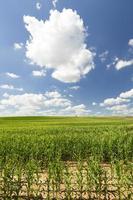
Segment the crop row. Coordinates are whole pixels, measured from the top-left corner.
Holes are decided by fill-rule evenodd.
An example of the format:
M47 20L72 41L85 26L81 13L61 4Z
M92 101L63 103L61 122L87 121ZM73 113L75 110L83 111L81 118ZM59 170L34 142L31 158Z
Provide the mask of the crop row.
M22 198L35 199L94 199L102 199L106 200L111 199L119 200L126 199L130 200L133 199L133 163L128 163L124 164L122 161L109 164L102 164L94 158L90 158L89 160L85 162L80 160L76 163L71 162L65 163L67 162L56 161L49 163L48 167L42 170L37 164L34 160L29 161L24 168L16 163L9 161L1 171L0 181L1 185L0 190L0 196L4 199L18 199Z
M112 126L75 127L60 127L56 128L34 127L31 126L27 128L1 128L0 131L0 199L4 200L11 199L56 199L87 199L122 200L126 199L130 200L133 199L133 131L132 126L126 126L122 125L116 126Z
M80 158L84 159L88 159L90 156L97 157L101 162L108 163L112 161L117 160L133 161L133 135L132 130L130 131L125 127L105 127L99 128L79 128L78 129L74 128L50 129L49 130L43 129L16 129L11 131L7 129L5 132L1 130L0 137L0 165L4 165L5 162L10 159L16 159L20 162L25 164L27 162L31 159L37 160L40 165L45 165L49 162L57 158L64 161L72 160L74 161Z

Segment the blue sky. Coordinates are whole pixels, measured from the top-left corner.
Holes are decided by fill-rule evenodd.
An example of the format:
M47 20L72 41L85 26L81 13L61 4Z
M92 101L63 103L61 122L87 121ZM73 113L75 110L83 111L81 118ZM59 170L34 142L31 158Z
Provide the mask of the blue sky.
M56 1L48 0L25 0L21 1L15 0L1 0L0 13L0 23L1 27L0 36L0 109L1 115L133 115L133 20L133 0L82 0L60 0Z

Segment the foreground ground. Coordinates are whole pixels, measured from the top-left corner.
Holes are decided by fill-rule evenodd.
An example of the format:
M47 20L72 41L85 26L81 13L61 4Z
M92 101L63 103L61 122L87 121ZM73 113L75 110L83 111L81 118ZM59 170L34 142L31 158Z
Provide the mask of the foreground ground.
M133 198L133 118L129 117L124 118L112 117L108 118L70 117L16 117L12 118L0 118L0 198L3 199L116 199L125 199L129 200Z

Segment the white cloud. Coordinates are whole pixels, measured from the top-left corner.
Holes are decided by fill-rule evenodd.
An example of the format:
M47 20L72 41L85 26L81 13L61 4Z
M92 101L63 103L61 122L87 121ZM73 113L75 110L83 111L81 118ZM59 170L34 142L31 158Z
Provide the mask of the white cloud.
M125 92L122 92L120 95L121 98L133 98L133 89L130 90Z
M112 112L112 114L128 115L133 115L133 106L132 108L133 102L133 89L130 90L125 92L120 93L118 97L114 98L109 98L104 100L100 105L100 106L105 107L105 109Z
M6 75L14 79L20 78L20 76L16 74L7 72L6 74L5 72Z
M6 98L10 96L9 95L8 93L4 93L3 96L4 97Z
M47 98L60 98L62 95L57 91L53 91L51 92L46 92L45 95Z
M24 44L22 43L14 43L14 48L15 50L19 50L22 49Z
M1 90L2 89L6 89L13 90L14 88L14 86L13 85L3 84L4 85L0 85Z
M129 102L131 100L120 98L122 97L118 97L116 98L111 98L105 99L103 103L100 104L100 106L110 106L119 105L120 104Z
M116 55L113 60L113 63L111 64L115 65L119 60L119 59Z
M71 9L63 9L62 13L56 10L51 10L49 19L45 21L42 20L40 21L34 17L24 16L24 20L26 28L30 35L29 39L26 45L26 57L31 60L32 63L37 65L41 67L45 67L45 69L53 69L52 77L63 82L69 83L77 82L94 68L94 64L93 59L94 55L87 47L85 42L86 36L86 32L83 21L77 13Z
M41 3L37 2L36 5L36 9L39 10L40 10L42 6Z
M116 65L117 61L118 63L119 58L118 57L114 57L111 63L110 63L106 65L107 69L108 69L112 66Z
M36 71L32 71L32 74L33 76L37 76L41 77L44 76L42 77L46 76L46 71L44 70L37 71L36 69Z
M126 67L131 66L133 65L133 59L129 60L124 60L120 59L117 57L116 56L113 60L113 62L107 65L107 68L110 68L112 66L116 66L114 67L118 70L120 70Z
M69 97L73 98L73 95L69 94Z
M107 106L107 110L112 111L114 112L112 113L121 114L127 114L128 112L128 105L114 105L116 106L108 107Z
M76 90L80 89L80 86L73 86L69 88L72 90Z
M52 0L53 5L56 9L56 5L58 2L58 0Z
M110 68L112 65L112 63L106 65L107 69L111 69Z
M6 90L13 90L20 91L24 91L23 88L17 88L12 85L6 84L2 84L1 86L0 84L0 88Z
M118 61L115 66L116 69L119 70L126 67L133 65L133 59L131 60L127 60L129 61L123 60L118 60Z
M108 56L109 52L110 51L105 50L107 51L105 51L99 55L99 59L100 57L101 62L105 62Z
M126 67L133 66L133 59L127 60L123 59L119 59L117 56L116 58L113 62L112 65L114 65L117 70L120 70ZM130 39L128 43L129 46L132 47L133 47L133 39ZM130 47L129 52L132 52L132 50Z
M92 102L92 106L96 106L98 104L96 102Z
M50 92L45 92L44 94L24 93L26 94L17 95L13 95L5 94L1 100L0 101L0 105L1 115L4 114L5 114L5 109L7 115L86 115L90 112L84 104L76 105L75 105L67 98L58 92L57 91L54 91Z
M21 92L25 90L22 88L16 88L14 89Z
M133 47L133 39L130 39L128 43L129 46Z
M79 104L81 105L73 106L74 107L70 106L66 108L65 108L63 112L67 114L68 113L74 113L74 115L80 116L85 115L89 115L87 114L91 113L91 110L87 110L85 105L83 104Z

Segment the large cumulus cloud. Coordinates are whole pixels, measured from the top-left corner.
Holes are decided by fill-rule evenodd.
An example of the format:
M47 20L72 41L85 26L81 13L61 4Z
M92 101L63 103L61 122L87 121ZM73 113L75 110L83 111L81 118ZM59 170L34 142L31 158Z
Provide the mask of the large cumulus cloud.
M26 46L26 57L31 60L31 62L41 67L45 67L47 69L52 69L52 77L63 82L77 82L94 68L94 64L93 59L94 55L87 47L85 41L87 36L85 27L83 21L77 13L71 9L63 9L62 13L56 10L51 10L50 13L49 19L45 21L41 20L40 21L34 17L28 16L24 16L24 21L26 28L30 35L27 41Z

